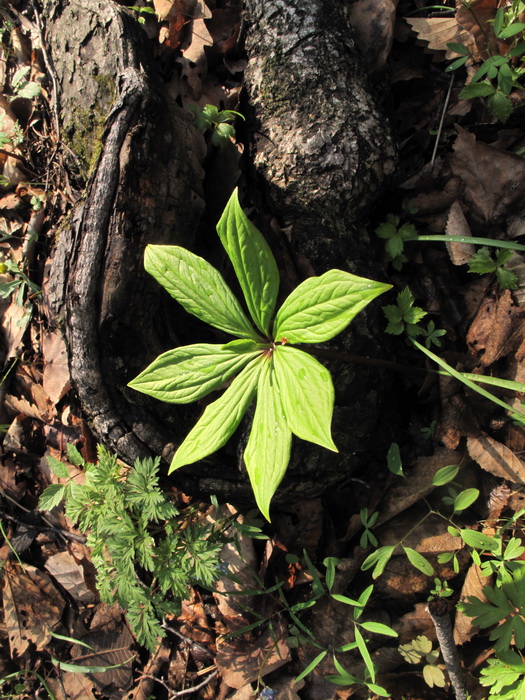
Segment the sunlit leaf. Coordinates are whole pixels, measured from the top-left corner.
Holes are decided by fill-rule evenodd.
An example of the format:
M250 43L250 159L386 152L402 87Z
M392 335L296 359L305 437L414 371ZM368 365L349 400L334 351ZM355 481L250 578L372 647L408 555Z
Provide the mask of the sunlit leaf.
M281 397L272 362L268 360L263 362L257 389L257 402L253 422L244 457L249 477L257 504L263 515L269 520L269 510L270 502L285 473L290 458L292 434L286 422L282 406Z
M264 237L246 216L238 200L238 190L235 189L229 200L217 226L217 230L222 243L232 263L245 298L248 309L257 327L268 337L271 317L274 311L279 287L279 275L275 259Z
M147 245L145 252L145 268L183 307L187 311L212 326L233 335L243 338L259 339L237 300L218 271L204 259L179 246Z
M174 455L169 472L195 462L211 454L223 446L238 426L243 416L254 397L260 372L262 367L260 358L251 362L232 382L221 397L208 406L197 423L187 436Z
M319 277L311 277L300 284L287 298L279 310L274 323L274 336L278 341L284 338L291 343L314 343L325 342L341 332L364 307L380 294L390 289L390 285L359 277L334 268Z
M334 389L330 372L314 358L305 352L289 346L278 346L274 353L275 374L280 392L285 419L289 429L300 438L320 445L337 453L337 449L331 437L331 424L334 402Z
M162 401L172 403L187 403L198 400L218 388L245 366L261 352L255 341L241 340L237 342L249 345L241 347L231 344L225 346L210 344L198 344L176 348L160 355L144 370L127 385L132 388Z

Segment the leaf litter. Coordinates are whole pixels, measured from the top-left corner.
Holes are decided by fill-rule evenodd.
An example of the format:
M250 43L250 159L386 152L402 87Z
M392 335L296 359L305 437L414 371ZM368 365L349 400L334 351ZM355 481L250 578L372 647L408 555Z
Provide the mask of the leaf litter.
M335 589L356 597L367 582L360 567L370 550L360 545L362 507L380 513L373 530L382 545L398 547L376 582L368 619L393 625L399 635L397 645L421 636L436 638L425 604L433 579L412 565L397 542L425 556L440 579L452 586L458 599L481 595L487 579L438 517L432 516L408 533L422 515L425 502L432 504L447 490L432 483L441 468L461 464L461 486L490 494L492 521L523 509L525 429L511 424L455 381L429 375L424 389L407 379L407 390L414 404L403 444L405 478L390 475L385 465L374 465L376 482L366 474L355 474L357 506L348 514L334 498L294 504L276 515L272 536L263 549L247 537L223 556L239 582L223 577L214 596L192 589L178 619L166 621L183 637L174 636L146 661L140 661L122 610L103 607L95 591L89 550L83 542L69 541L60 533L79 534L58 508L36 524L29 518L43 485L61 480L47 469L44 453L64 460L66 442L92 451L93 444L72 393L66 351L59 330L47 327L37 298L27 291L18 299L2 299L3 403L4 440L0 479L4 535L12 546L26 539L33 544L20 550L23 567L5 541L2 551L6 560L3 571L4 646L13 663L23 669L30 653L38 652L49 668L48 685L59 698L123 697L131 689L135 700L151 695L162 677L173 692L209 679L196 693L199 698L252 698L267 687L283 698L345 698L354 692L328 683L324 677L335 670L329 653L306 678L294 684L294 679L320 650L307 642L296 643L303 632L288 608L305 606L299 619L322 648L355 640L346 607L324 595L310 608L317 582L326 584L325 556L351 563L336 574ZM472 77L475 62L483 60L488 36L498 51L506 50L495 39L491 23L501 2L477 0L447 16L404 16L408 3L383 0L372 5L361 0L351 6L357 41L376 79L390 71L392 120L401 144L398 174L380 212L408 218L420 232L470 237L515 238L523 233L524 162L520 149L525 135L517 114L505 127L491 119L481 101L460 99L461 76L451 88L449 105L444 107L449 77L440 71L457 55L446 44L461 43L473 53L465 74ZM433 312L455 342L447 361L463 371L524 381L524 327L522 310L525 281L514 291L500 290L490 274L478 280L465 269L477 248L473 243L408 245L410 273L398 272L395 279L413 285L418 303ZM238 3L153 0L158 21L148 18L150 32L178 66L169 89L184 104L213 104L220 109L236 109L246 59L239 47L241 20ZM22 265L22 242L32 221L29 200L40 192L25 190L24 149L7 143L0 164L9 186L1 192L3 255ZM407 672L394 645L383 645L385 638L370 634L372 659L393 697L446 697L437 689L430 690ZM16 35L36 44L32 54L16 39L15 66L27 66L38 76L36 28L25 18ZM463 613L456 613L454 632L456 643L466 648L477 643L477 630ZM86 674L64 669L53 676L50 651L64 663L117 666L115 670ZM17 119L15 105L1 97L2 130L12 133ZM365 665L355 650L337 658L354 673L364 675ZM240 148L212 177L231 178L232 162L237 173ZM477 512L467 511L465 527L474 527L487 511L479 506ZM426 443L420 435L424 418L436 424L433 436ZM458 555L458 571L449 563L439 565L438 556L452 551ZM269 593L277 578L286 583L287 608L276 590ZM442 110L446 109L435 160L432 154ZM74 636L77 642L56 641L53 630ZM63 611L78 619L67 630L63 625ZM0 79L7 92L9 80L0 60ZM518 255L508 266L519 273L522 263ZM520 405L522 396L507 392L506 399ZM38 264L29 273L45 284ZM431 271L433 290L422 270ZM88 656L80 641L94 649ZM250 596L234 595L249 588Z

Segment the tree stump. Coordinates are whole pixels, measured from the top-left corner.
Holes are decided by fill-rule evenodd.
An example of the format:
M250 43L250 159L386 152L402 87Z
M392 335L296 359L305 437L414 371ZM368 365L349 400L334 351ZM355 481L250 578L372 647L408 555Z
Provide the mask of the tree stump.
M219 338L183 313L143 270L143 250L148 243L193 246L203 213L205 142L187 114L167 92L156 74L146 35L125 10L110 0L45 0L45 28L58 89L62 138L77 157L70 162L73 181L82 182L82 170L88 178L68 224L60 228L46 300L57 323L59 319L67 342L72 379L83 411L98 438L128 462L145 455L161 455L168 461L203 407L164 405L127 388L125 384L160 353L177 345ZM380 273L369 261L369 240L359 221L393 167L394 152L388 124L377 108L342 10L327 0L286 0L246 0L248 67L246 75L246 109L250 128L246 177L249 196L265 216L262 227L296 272L282 285L285 292L304 275L305 268L319 274L334 266L370 276ZM337 455L297 440L289 470L276 500L316 496L364 466L381 445L377 437L391 420L385 373L330 362L336 388L334 438L341 452ZM242 429L225 449L198 464L179 470L173 477L187 492L212 492L229 499L249 498L250 491L241 457ZM337 349L378 356L376 313L363 314L337 342Z

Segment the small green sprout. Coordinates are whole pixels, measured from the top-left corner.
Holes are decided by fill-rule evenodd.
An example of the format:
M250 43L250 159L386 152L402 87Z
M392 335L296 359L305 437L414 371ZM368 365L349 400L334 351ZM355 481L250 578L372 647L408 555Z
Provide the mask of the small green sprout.
M235 117L239 117L244 120L244 116L238 112L231 110L223 110L219 111L217 107L208 103L206 106L201 109L194 105L189 105L188 108L195 116L195 123L198 128L204 131L211 131L210 143L222 148L235 139L235 128L230 122L234 121Z
M418 323L427 313L421 308L414 305L414 297L408 286L397 295L396 305L389 305L381 307L388 321L386 332L393 335L400 335L405 331L409 338L414 338L422 334L422 330Z
M413 224L407 223L400 226L400 218L389 213L386 218L385 222L381 223L375 230L376 235L381 238L386 240L385 245L385 250L395 270L400 270L408 260L404 253L404 245L406 240L413 240L417 235L417 231Z
M469 273L486 274L495 273L499 286L502 290L507 289L514 291L518 288L518 276L513 272L502 267L514 254L512 250L506 249L501 249L497 250L495 259L492 257L488 248L485 246L478 250L475 254L469 261Z

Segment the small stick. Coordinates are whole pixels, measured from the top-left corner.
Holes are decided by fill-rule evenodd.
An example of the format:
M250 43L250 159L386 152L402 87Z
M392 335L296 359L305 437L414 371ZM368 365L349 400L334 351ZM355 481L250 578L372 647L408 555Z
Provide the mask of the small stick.
M442 112L439 125L430 165L431 169L433 169L437 153L437 151L443 127L445 115L447 110L450 98L455 76L451 74L451 79L449 85Z
M453 638L453 631L449 614L447 601L441 598L436 598L428 603L428 610L436 630L436 635L447 670L451 684L455 694L456 700L466 700L467 696L466 679L460 664L458 650Z

